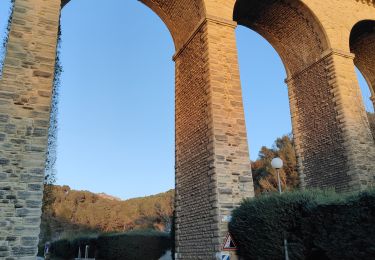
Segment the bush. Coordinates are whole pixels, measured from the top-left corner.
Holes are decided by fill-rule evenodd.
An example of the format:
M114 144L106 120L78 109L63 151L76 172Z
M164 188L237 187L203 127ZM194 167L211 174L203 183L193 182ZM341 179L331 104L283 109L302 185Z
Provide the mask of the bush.
M130 233L119 235L102 236L98 238L98 252L97 257L98 259L119 260L127 259L152 260L158 260L167 250L171 248L171 240L168 234L164 233L156 232L130 232Z
M310 191L308 192L300 192L286 193L281 196L275 194L253 199L245 200L238 209L233 212L233 217L229 227L232 234L239 247L239 254L245 259L282 259L284 254L283 247L283 241L284 237L288 238L290 259L372 259L375 254L375 201L375 192L371 191L349 195L339 195L332 192Z
M305 219L304 224L303 237L305 237L307 247L312 251L310 255L312 260L316 252L322 252L327 259L374 259L375 253L375 191L370 191L346 197L345 200L330 202L332 203L322 203L318 205L309 217Z
M75 257L74 250L70 241L66 239L65 239L54 242L51 246L51 254L54 256L64 259L71 259Z
M85 253L86 246L89 246L88 255L89 257L93 257L96 255L97 247L97 238L93 237L83 237L81 238L77 238L71 241L71 248L73 249L74 253L74 257L76 257L78 256L79 248L81 251L81 256L84 257Z
M96 259L115 260L125 259L130 260L148 260L159 259L167 250L171 249L171 240L169 234L155 231L135 231L121 234L110 234L104 235L94 238L90 237L78 238L71 241L65 239L54 242L51 247L52 257L60 259L71 259L78 256L79 247L83 258L86 245L89 245L89 257L95 257Z

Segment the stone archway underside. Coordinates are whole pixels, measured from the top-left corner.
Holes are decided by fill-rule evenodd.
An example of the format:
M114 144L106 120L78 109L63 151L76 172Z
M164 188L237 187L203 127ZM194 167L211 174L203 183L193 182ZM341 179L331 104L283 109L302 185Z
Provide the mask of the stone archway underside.
M220 256L221 247L227 232L227 222L232 211L243 198L254 196L245 125L235 37L236 24L229 15L233 10L235 0L143 0L164 22L171 32L176 48L174 58L176 67L176 259L215 259ZM288 82L294 130L299 158L299 165L305 187L335 187L339 190L360 190L373 183L375 155L374 146L361 100L358 99L358 87L353 80L355 76L352 54L343 51L330 49L329 40L318 20L337 19L329 17L315 17L307 6L318 0L293 1L279 0L238 0L235 9L235 20L257 31L270 41L280 54L288 71ZM37 248L43 190L44 167L48 133L52 87L60 12L68 0L16 0L0 87L0 256L9 259L34 259ZM365 8L363 3L352 1L358 4L358 9ZM345 4L338 12L346 9Z
M375 95L374 97L375 89L375 27L375 21L369 20L357 23L352 30L350 40L350 46L351 52L355 54L355 58L354 60L355 64L363 74L368 82L370 88L372 93L372 100L375 106Z

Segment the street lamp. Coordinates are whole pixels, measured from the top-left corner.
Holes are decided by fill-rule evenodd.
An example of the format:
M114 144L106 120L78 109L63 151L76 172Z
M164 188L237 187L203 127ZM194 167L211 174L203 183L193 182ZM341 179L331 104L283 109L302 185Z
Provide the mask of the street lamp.
M278 181L278 189L280 194L282 193L281 182L279 170L283 167L283 161L279 158L274 158L271 162L271 164L272 168L276 169L277 173Z
M279 194L282 194L281 182L280 178L280 174L279 172L280 170L283 166L283 161L279 158L274 158L271 162L271 164L272 168L276 169L277 173L278 181L278 186ZM288 249L288 243L285 234L284 235L284 244L285 260L289 260Z

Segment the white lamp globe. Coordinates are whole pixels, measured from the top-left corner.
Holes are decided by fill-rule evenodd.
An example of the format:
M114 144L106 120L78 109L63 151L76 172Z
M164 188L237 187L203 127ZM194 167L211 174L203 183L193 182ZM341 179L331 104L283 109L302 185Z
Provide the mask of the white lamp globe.
M283 161L279 158L274 158L271 162L271 164L272 168L277 169L281 169L283 166Z

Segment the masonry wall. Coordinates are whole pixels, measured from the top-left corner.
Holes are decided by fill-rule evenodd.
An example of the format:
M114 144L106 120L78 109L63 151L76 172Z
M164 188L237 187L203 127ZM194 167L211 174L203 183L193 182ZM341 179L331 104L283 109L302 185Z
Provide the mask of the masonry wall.
M207 21L208 65L209 91L211 115L212 119L211 125L214 163L216 187L216 192L218 209L217 216L220 229L220 235L217 240L221 246L215 250L220 251L222 245L227 234L227 221L224 220L231 215L231 211L239 205L243 198L254 197L254 191L248 147L241 87L238 64L237 51L235 37L235 32L236 24L228 20L208 18Z
M349 190L362 190L371 187L375 184L375 147L369 124L367 115L363 104L363 100L355 71L354 62L354 56L349 53L345 53L334 51L330 57L330 65L328 74L331 78L329 81L332 87L332 93L334 93L334 99L336 106L337 120L340 124L340 126L344 140L342 144L346 151L345 153L349 167L347 174L351 180L348 184Z
M216 259L227 234L227 226L231 212L240 203L241 199L254 196L243 109L234 34L234 24L230 22L206 19L193 34L187 45L176 54L176 180L177 246L176 250L178 259Z
M343 7L345 13L349 10L344 7L355 6L359 8L363 4L356 1L342 1L342 5L334 1L329 1L323 5L314 0L308 1L285 0L281 1L266 0L261 2L254 1L238 0L235 9L235 18L239 23L256 31L266 38L278 52L284 63L288 76L286 81L288 85L294 138L295 138L297 158L302 187L311 188L334 188L338 191L360 190L372 185L374 181L375 146L371 134L356 76L354 72L353 54L345 50L333 49L331 44L337 42L337 36L342 36L341 31L347 32L341 28L341 24L336 23L336 15L332 16L331 10L337 9L338 14ZM316 17L317 12L322 14L322 21L336 28L336 35L327 35L325 28ZM349 46L349 33L345 42ZM341 13L337 18L342 19Z
M177 51L185 44L187 40L191 35L197 28L202 20L205 16L205 9L203 0L182 0L176 1L154 0L142 0L140 1L146 5L162 19L168 28L173 38L175 45Z
M203 57L207 51L206 47L201 43L203 32L203 27L191 41L189 45L176 61L176 219L176 234L177 238L176 249L179 259L199 259L199 257L209 259L213 256L215 251L212 234L218 231L218 227L213 222L215 215L211 206L215 188L210 174L213 168L213 161L210 144L208 111L209 113L208 97L206 92L205 63Z
M329 83L330 78L327 73L329 70L329 62L327 56L294 77L288 80L288 87L290 102L294 136L296 140L296 149L298 156L299 169L302 187L326 188L335 187L339 190L347 190L350 179L347 173L349 167L345 153L345 148L341 145L344 141L339 123L336 119L337 114L335 108L334 95L331 91L331 87Z
M0 82L0 202L0 259L36 259L43 190L44 170L48 131L51 93L54 71L58 23L61 2L52 0L46 5L44 0L16 0L2 78Z

